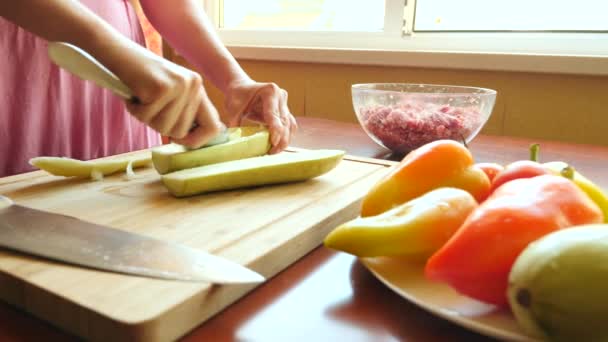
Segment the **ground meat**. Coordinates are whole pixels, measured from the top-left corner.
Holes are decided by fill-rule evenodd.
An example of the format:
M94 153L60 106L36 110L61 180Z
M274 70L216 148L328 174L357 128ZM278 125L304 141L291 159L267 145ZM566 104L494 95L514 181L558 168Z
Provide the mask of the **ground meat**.
M366 130L377 138L385 146L395 152L407 152L417 148L429 142L439 139L449 139L462 141L470 135L479 126L480 114L475 108L466 108L420 102L407 102L393 106L387 106L377 105L360 108L361 120Z

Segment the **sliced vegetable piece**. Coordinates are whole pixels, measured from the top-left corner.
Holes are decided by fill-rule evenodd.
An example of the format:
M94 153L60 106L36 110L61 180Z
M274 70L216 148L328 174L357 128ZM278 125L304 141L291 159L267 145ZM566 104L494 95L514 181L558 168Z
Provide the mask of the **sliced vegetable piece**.
M155 168L160 175L176 171L217 163L259 156L266 154L270 150L269 133L265 128L249 127L236 128L238 129L231 128L233 131L230 136L229 141L221 144L191 150L184 146L173 143L157 147L152 149L152 160Z
M138 157L128 157L117 159L105 159L84 161L76 159L64 157L37 157L30 159L29 163L34 166L49 173L57 176L74 177L91 177L95 179L100 179L108 175L118 172L125 171L130 162L133 168L148 166L152 162L148 155Z
M307 180L321 175L331 170L339 164L345 152L341 150L312 150L294 153L286 152L219 163L173 172L162 176L162 181L172 194L177 197L189 196L208 192L240 188Z

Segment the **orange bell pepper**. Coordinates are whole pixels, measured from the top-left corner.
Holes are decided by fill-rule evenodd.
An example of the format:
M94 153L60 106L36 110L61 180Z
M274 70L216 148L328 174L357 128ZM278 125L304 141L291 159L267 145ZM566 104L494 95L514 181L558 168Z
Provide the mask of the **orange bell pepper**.
M531 178L516 179L503 184L470 214L467 219L451 239L428 260L425 269L426 276L432 280L445 282L461 293L481 301L501 306L507 305L506 293L509 273L513 264L518 256L528 244L541 237L556 230L582 224L599 223L603 222L603 215L598 205L570 180L556 175L542 175Z
M490 182L485 173L478 167L474 163L473 157L468 149L460 143L452 140L439 140L427 144L407 154L397 167L390 173L373 186L363 200L361 208L361 216L375 216L422 195L428 191L442 187L450 187L457 188L467 191L479 202L483 201L489 194Z

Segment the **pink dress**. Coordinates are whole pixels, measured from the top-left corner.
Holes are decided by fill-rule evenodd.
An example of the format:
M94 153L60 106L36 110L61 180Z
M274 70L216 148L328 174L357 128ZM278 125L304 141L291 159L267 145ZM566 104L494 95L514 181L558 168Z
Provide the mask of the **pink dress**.
M160 135L138 121L127 112L121 99L110 92L91 83L83 81L54 65L47 57L46 42L0 17L0 177L34 170L27 161L34 156L64 156L85 160L152 147L161 143ZM124 34L143 45L144 37L136 15L128 0L82 0L80 1Z

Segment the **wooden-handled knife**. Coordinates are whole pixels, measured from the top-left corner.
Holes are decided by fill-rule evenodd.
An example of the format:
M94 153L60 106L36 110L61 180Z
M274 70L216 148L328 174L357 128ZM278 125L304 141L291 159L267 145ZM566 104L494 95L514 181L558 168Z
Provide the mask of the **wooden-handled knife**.
M102 270L140 276L173 280L207 282L220 284L243 283L256 283L264 281L263 276L235 262L192 248L84 221L74 217L33 209L16 204L7 197L0 195L0 247L49 259Z
M141 103L140 99L134 95L131 89L105 66L87 52L76 46L65 42L48 42L48 54L50 59L57 65L84 80L92 81L99 86L108 89L125 100L137 104ZM227 142L229 139L229 133L225 128L225 130L204 144L203 148ZM194 123L192 129L196 128L197 123Z

